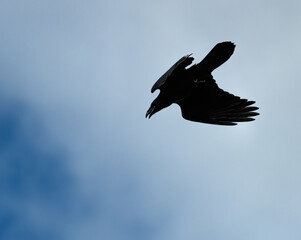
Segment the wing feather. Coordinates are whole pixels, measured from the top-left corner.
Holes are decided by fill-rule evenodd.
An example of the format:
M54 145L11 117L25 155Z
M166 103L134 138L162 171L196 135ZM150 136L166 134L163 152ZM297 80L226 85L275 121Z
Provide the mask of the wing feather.
M255 118L251 118L260 114L255 111L259 108L252 105L256 102L244 99L229 93L223 90L218 87L214 80L213 80L208 83L206 83L198 87L194 93L190 96L178 102L177 102L181 108L182 114L183 117L188 120L207 123L221 125L235 125L239 122L253 121Z
M190 55L187 55L178 60L166 73L161 76L153 86L151 90L152 93L156 90L161 88L165 83L170 76L179 70L184 70L185 68L186 67L192 63L194 59L193 57L189 57L193 54L188 54Z
M211 72L218 67L227 61L232 55L234 51L235 47L235 45L231 42L221 42L223 43L218 43L205 57L198 65L201 69Z

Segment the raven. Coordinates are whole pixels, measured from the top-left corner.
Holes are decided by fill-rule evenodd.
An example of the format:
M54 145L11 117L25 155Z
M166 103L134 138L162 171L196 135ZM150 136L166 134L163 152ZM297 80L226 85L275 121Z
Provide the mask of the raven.
M150 118L155 113L175 103L179 105L184 119L197 122L220 125L237 125L237 122L246 122L256 120L252 117L259 115L256 111L259 107L251 106L256 102L241 98L219 88L212 76L211 72L227 61L234 52L235 46L232 42L221 42L216 45L199 64L195 64L188 68L194 59L191 54L183 57L172 66L153 86L151 90L152 94L155 90L160 89L158 97L152 102L150 107L146 113L146 117Z

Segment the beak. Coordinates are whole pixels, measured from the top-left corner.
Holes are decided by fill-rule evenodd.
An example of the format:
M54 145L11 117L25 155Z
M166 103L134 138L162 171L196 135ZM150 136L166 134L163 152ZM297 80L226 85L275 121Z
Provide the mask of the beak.
M146 113L146 116L144 117L149 118L156 112L155 110L155 106L151 106Z

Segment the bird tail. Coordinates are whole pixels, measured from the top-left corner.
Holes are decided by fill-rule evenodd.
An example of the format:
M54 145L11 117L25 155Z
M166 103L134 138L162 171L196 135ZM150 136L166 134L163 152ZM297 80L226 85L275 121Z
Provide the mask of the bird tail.
M229 42L222 42L217 44L206 56L197 66L201 68L202 70L206 70L210 72L210 73L215 69L224 63L230 58L234 51L235 47L234 43L227 41Z

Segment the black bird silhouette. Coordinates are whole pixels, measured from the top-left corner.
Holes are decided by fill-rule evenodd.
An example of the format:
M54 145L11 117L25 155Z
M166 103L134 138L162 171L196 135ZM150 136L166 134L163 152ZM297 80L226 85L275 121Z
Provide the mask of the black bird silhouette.
M232 42L223 42L217 44L200 63L192 65L190 68L187 68L194 60L191 54L183 57L172 66L154 85L151 90L152 94L155 90L160 89L159 95L152 103L146 114L146 118L150 118L155 113L175 103L179 105L181 109L183 118L187 120L211 124L224 125L235 125L239 122L255 121L253 117L260 114L255 112L259 108L252 105L256 102L244 99L229 93L219 88L212 76L211 72L229 59L234 52L235 46Z

